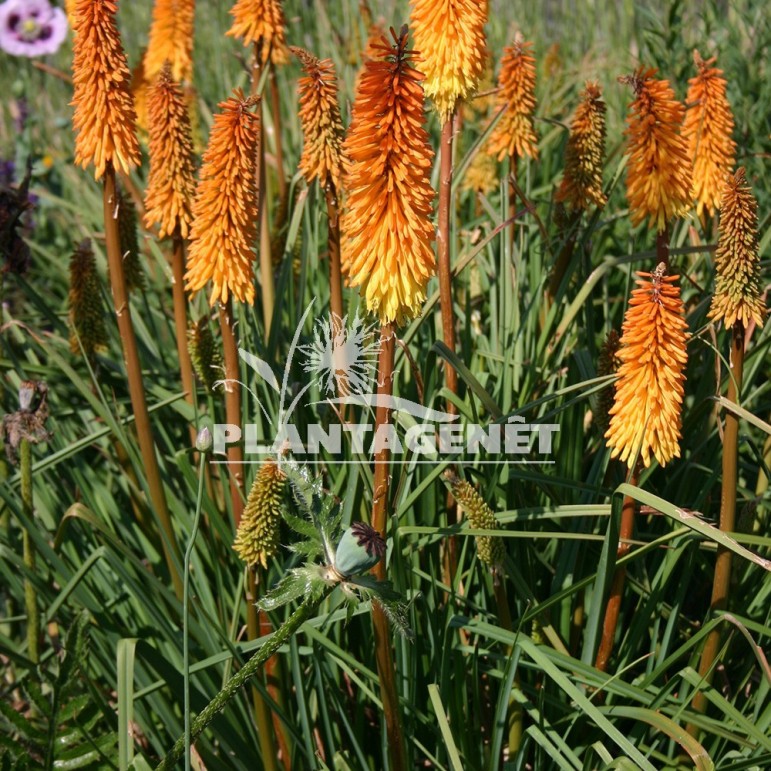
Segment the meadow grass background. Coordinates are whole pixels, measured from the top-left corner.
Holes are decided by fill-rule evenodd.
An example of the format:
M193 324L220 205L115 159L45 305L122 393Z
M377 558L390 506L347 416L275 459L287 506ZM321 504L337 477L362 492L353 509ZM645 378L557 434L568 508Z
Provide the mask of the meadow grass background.
M629 225L623 187L623 126L630 91L615 80L641 64L656 66L684 99L695 46L724 69L736 121L737 163L745 165L760 206L761 257L768 277L771 80L767 67L771 25L763 3L491 2L489 41L496 62L517 28L535 44L540 159L521 165L519 181L535 211L520 218L511 252L503 235L488 237L508 212L504 165L499 167L501 186L485 199L458 192L453 260L469 262L455 282L464 417L482 422L516 413L560 425L552 466L482 466L464 469L495 511L507 544L506 578L516 636L499 626L489 572L476 559L473 538L462 537L456 586L443 585L440 546L447 521L443 466L394 467L389 576L408 598L415 641L395 640L399 692L410 753L417 767L499 769L509 699L523 707L525 735L511 769L687 768L760 769L771 766L771 684L761 656L771 637L771 582L759 566L735 557L731 609L735 623L708 614L715 546L680 520L677 507L697 511L714 524L720 504L721 410L714 400L726 383L727 334L706 321L713 279L714 224L690 217L674 226L672 241L691 333L681 459L641 475L639 500L664 512L639 514L614 654L607 675L592 667L617 537L614 523L624 469L610 462L591 410L596 409L598 348L609 329L619 329L635 271L654 268L654 233ZM69 84L5 54L0 61L0 157L34 161L33 191L39 197L28 236L33 262L26 276L4 275L0 356L2 412L15 411L20 379L39 378L49 383L52 439L34 449L35 519L21 511L17 469L5 463L0 526L2 702L17 709L60 687L64 713L31 715L40 735L26 737L38 756L90 761L93 767L127 767L131 753L150 762L163 755L182 730L180 610L157 545L138 528L131 502L146 485L138 450L129 429L130 411L117 330L110 320L110 348L91 369L68 349L68 258L75 244L91 236L103 275L101 191L88 173L73 167ZM347 623L334 595L283 652L272 701L284 725L294 769L387 767L370 616L365 606ZM189 535L197 481L187 426L196 419L180 396L165 244L140 233L148 288L131 302L169 503L180 545ZM194 596L191 631L193 712L199 712L256 643L244 641L244 572L231 549L231 517L208 493L192 573ZM562 172L566 127L586 78L599 79L608 105L607 208L584 218L566 280L545 323L539 317L544 286L564 236L554 222L553 192ZM263 343L261 309L239 308L240 344L281 369L296 324L311 299L320 315L328 302L324 198L314 186L290 205L288 239L275 267L279 294L270 341ZM769 477L769 360L769 325L754 333L744 369L738 500L740 543L768 557ZM286 2L288 41L335 60L346 126L365 28L356 2ZM198 2L194 66L203 143L217 102L249 81L243 47L226 36L229 3ZM436 284L430 284L427 313L400 332L418 368L399 355L396 392L415 399L419 371L428 406L443 403ZM262 768L249 694L242 694L196 745L207 768ZM370 469L322 461L312 466L341 504L344 522L368 518L373 490ZM302 143L294 84L300 68L293 62L278 71L286 169L298 191L306 186L295 173ZM727 633L706 716L691 713L700 645L716 623ZM33 578L48 631L39 672L29 665L24 645L23 576ZM131 66L139 62L149 26L150 1L121 2L118 20ZM1 711L3 763L9 763L27 728L14 723L11 709ZM480 134L479 121L466 116L455 165L461 169ZM371 2L374 15L397 27L409 17L405 3ZM263 577L270 587L298 560L285 549ZM21 563L21 529L27 529L39 553L33 573ZM694 765L682 726L696 722L705 756ZM78 650L83 665L62 673L59 645L73 627L67 650ZM200 409L223 419L222 394L198 391ZM263 382L252 386L274 419L279 405ZM67 45L47 63L67 72L70 53ZM23 97L30 113L22 132L14 121ZM256 403L245 398L244 419L261 421ZM546 75L546 54L557 43L559 64ZM190 307L194 320L208 313L201 296ZM278 210L273 173L268 174L270 209ZM86 610L87 650L75 621ZM358 307L357 292L345 292L348 310ZM143 189L147 159L133 181ZM126 741L130 711L135 742ZM438 121L428 116L436 147Z

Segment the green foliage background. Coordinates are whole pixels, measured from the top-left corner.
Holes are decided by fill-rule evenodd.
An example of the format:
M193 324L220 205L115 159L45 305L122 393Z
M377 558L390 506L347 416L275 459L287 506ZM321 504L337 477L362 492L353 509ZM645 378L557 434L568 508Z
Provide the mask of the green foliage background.
M757 648L769 650L771 581L759 566L736 556L730 621L708 614L715 544L681 520L680 509L692 509L714 524L720 505L721 411L715 400L727 381L727 335L705 321L713 279L714 228L688 217L673 230L672 241L691 333L681 460L641 475L639 500L664 512L639 514L614 655L607 676L592 667L615 545L621 469L611 462L590 414L603 383L595 377L598 348L608 330L620 327L634 271L653 268L654 233L629 226L623 189L623 125L629 91L615 80L641 63L658 67L684 99L694 49L719 56L736 120L738 155L759 200L761 253L767 280L771 90L768 62L771 23L763 3L508 2L492 0L488 39L496 61L517 27L536 43L540 160L523 166L519 181L535 211L520 217L512 253L494 230L507 216L504 166L499 190L480 202L468 193L458 194L453 259L468 264L456 280L463 416L482 422L514 414L560 425L553 465L488 465L464 470L495 510L507 547L506 573L516 635L499 626L491 578L462 529L458 583L443 585L440 546L447 534L443 466L393 467L389 576L409 599L414 640L395 639L399 691L410 752L415 761L435 768L499 769L505 710L511 697L524 709L524 741L511 769L694 768L684 751L697 752L681 729L690 719L703 728L698 768L759 769L771 766L769 671ZM78 754L94 767L126 766L127 709L133 708L134 753L152 762L182 733L181 615L158 544L140 530L130 501L147 486L135 441L118 336L103 283L111 346L92 369L68 350L67 258L81 238L92 237L103 274L101 191L88 174L73 167L68 84L24 61L1 56L0 156L34 162L33 190L39 199L29 240L34 262L27 276L3 276L0 409L13 412L20 379L44 379L49 387L51 441L34 449L35 518L31 521L21 512L18 471L7 463L0 495L1 700L23 711L52 691L61 654L48 636L39 672L30 667L24 645L23 578L35 581L43 620L65 632L88 612L89 654L71 674L79 682L69 695L89 694L90 731L100 759ZM370 617L365 605L350 619L334 594L282 653L276 706L289 740L294 768L383 768L385 750ZM178 542L185 543L192 521L197 480L187 427L196 419L180 396L165 245L141 232L148 289L131 300L154 426ZM191 628L193 712L199 711L258 642L245 643L244 573L231 549L231 517L207 492L192 574L194 598ZM563 237L553 223L553 193L561 173L567 126L586 78L599 79L608 104L607 209L584 220L568 276L543 330L539 321L542 293ZM324 198L312 187L289 208L291 225L277 271L279 294L270 340L263 343L260 307L239 309L240 344L281 370L295 326L311 299L318 314L328 303ZM769 555L769 325L752 335L741 398L739 541L757 554ZM287 0L288 40L336 62L347 123L360 45L367 35L355 0ZM229 3L198 2L194 72L204 141L217 102L249 79L241 44L225 37ZM415 400L419 373L428 407L443 404L436 286L432 282L427 312L400 334L417 365L398 355L396 391ZM196 746L209 769L262 767L248 693L242 694ZM370 468L324 460L313 466L328 493L339 498L343 522L368 518L373 493ZM727 632L705 717L691 713L700 644L715 623ZM278 72L286 168L293 175L301 148L293 62ZM132 67L146 44L151 3L121 2L119 22ZM23 732L5 708L0 713L6 764L23 741ZM372 2L373 11L397 27L407 19L406 3ZM481 127L469 119L460 138L456 169L473 150ZM275 584L298 559L285 549L266 574L266 587ZM20 559L23 527L38 549L38 568L30 574ZM245 369L250 386L275 420L274 393ZM224 419L221 393L198 392L201 409ZM545 54L557 42L561 67L549 77L543 70ZM15 128L14 115L23 96L30 110L23 132ZM245 399L245 420L262 421L257 404ZM68 70L67 45L49 63ZM123 757L113 754L112 733L123 736ZM191 310L195 320L208 313L204 297ZM119 462L118 446L127 448L129 474ZM580 629L572 621L579 606L587 613ZM348 308L355 311L359 296L346 292ZM147 160L133 180L142 189ZM41 749L31 761L50 767ZM270 173L271 208L279 208ZM319 418L308 409L299 422Z

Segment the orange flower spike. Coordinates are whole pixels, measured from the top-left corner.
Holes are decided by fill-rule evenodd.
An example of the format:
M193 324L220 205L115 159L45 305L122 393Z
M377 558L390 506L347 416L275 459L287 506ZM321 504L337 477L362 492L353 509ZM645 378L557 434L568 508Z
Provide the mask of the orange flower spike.
M259 141L259 117L251 108L258 102L256 98L246 98L239 89L230 98L218 105L222 112L215 115L207 149L204 155L192 213L193 218L185 279L188 292L196 292L212 281L211 305L217 301L226 302L231 294L236 300L252 304L254 300L253 246L256 237L257 219L257 190L255 170L256 149Z
M759 257L757 203L746 181L744 168L739 168L734 175L730 175L725 182L721 210L718 245L715 255L716 277L716 287L708 317L724 322L726 329L739 322L747 329L753 322L760 328L767 312L762 296L761 271Z
M193 57L195 0L155 0L152 13L152 21L147 49L144 60L145 77L150 82L154 82L167 60L171 63L171 76L175 82L191 82L193 75Z
M118 172L128 174L131 168L140 163L140 152L135 129L136 118L132 96L129 87L131 76L115 22L116 4L113 0L78 0L76 8L73 68L74 93L71 104L74 108L73 125L76 133L75 148L75 163L84 168L93 163L95 167L95 178L100 179L104 174L107 164L111 163Z
M618 457L632 469L639 455L645 467L650 466L653 455L662 467L673 458L680 457L681 417L687 357L686 346L688 335L683 306L677 281L680 276L666 276L666 265L662 261L653 273L638 272L638 288L633 290L622 329L621 347L617 355L621 363L616 384L614 403L610 411L610 423L605 435L612 457Z
M726 81L721 70L713 66L716 59L703 60L698 52L694 50L694 60L698 70L698 75L690 80L686 101L689 106L683 126L683 134L688 144L688 153L692 162L694 197L697 202L697 216L705 210L711 215L719 208L725 182L734 166L736 146L731 136L734 128L734 121L730 105L726 96Z
M185 97L179 87L172 79L170 67L167 63L149 94L149 142L150 170L145 196L145 225L150 228L159 223L159 238L170 236L178 230L181 238L187 238L192 220L192 203L195 192L195 165L190 123Z
M636 225L648 218L658 232L662 232L671 218L684 215L690 205L692 182L686 142L679 132L684 118L684 107L676 98L668 81L655 79L656 70L641 68L633 75L619 80L632 85L635 95L627 120L626 135L628 139L627 196L631 212L632 223Z
M411 22L416 50L421 58L417 68L426 75L424 86L426 96L432 99L443 124L452 114L457 102L465 99L475 92L485 66L486 46L484 28L488 14L487 0L411 0Z
M238 0L229 12L235 20L226 35L242 39L244 46L257 44L260 50L261 64L265 65L269 59L274 64L285 64L288 60L288 50L286 45L285 32L286 23L281 0Z
M581 95L581 102L572 121L565 156L565 171L562 183L556 194L556 201L567 203L573 211L587 210L592 204L602 208L607 201L602 183L606 130L605 116L606 108L599 85L588 81Z
M433 154L425 126L423 76L411 65L416 54L406 49L408 30L404 27L398 37L392 29L396 44L392 47L384 37L378 47L379 57L365 62L353 107L353 119L343 147L346 203L341 222L341 263L351 286L361 286L369 309L378 314L382 325L395 321L398 325L418 314L425 299L426 285L436 269L432 247L434 228L431 218L434 192L430 185Z
M317 178L323 188L330 179L336 189L340 191L342 170L341 151L344 131L340 113L337 80L333 63L331 59L320 60L301 48L291 47L291 51L299 58L306 75L298 80L298 90L300 97L300 109L299 114L303 131L304 141L299 167L308 184Z
M525 41L519 32L513 45L505 48L499 76L499 91L497 101L498 109L504 108L504 112L490 137L490 152L497 154L499 161L509 156L538 158L537 138L534 130L533 115L535 104L535 60L531 53L532 43Z

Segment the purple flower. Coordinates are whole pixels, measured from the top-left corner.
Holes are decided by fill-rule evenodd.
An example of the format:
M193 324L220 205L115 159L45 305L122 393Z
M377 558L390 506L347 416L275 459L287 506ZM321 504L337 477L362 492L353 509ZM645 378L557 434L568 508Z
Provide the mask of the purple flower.
M67 35L67 16L61 8L51 6L48 0L6 0L0 7L0 49L11 55L33 57L55 53Z

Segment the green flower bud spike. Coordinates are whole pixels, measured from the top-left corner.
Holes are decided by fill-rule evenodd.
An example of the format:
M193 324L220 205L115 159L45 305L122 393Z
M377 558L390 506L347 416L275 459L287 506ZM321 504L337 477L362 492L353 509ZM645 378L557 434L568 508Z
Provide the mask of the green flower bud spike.
M367 571L374 567L383 557L386 552L386 544L379 532L366 523L356 522L345 531L337 546L333 567L338 574L344 578L349 578Z

